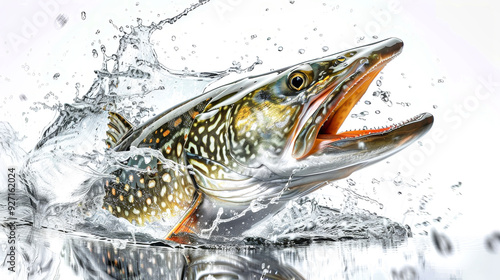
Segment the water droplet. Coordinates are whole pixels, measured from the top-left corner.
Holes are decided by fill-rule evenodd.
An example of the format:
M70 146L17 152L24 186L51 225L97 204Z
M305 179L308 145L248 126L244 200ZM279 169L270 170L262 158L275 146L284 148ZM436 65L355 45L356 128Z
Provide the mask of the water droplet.
M376 83L376 85L380 87L382 85L382 81L381 80L377 80Z
M177 40L176 39L176 36L172 36L171 39L173 41Z
M175 46L174 49L176 51L180 50L179 49L179 47Z
M437 109L439 107L437 105L433 105L433 109Z
M19 96L19 97L21 101L26 101L27 99L26 95L22 94Z
M444 83L444 80L443 79L439 79L438 82L439 83Z
M391 273L392 275L392 279L395 280L414 280L418 279L418 274L415 268L414 268L410 266L405 266L407 267L403 267L400 271L393 269Z
M398 186L402 185L403 181L403 180L399 174L398 173L398 177L397 175L393 180L393 184L396 186Z
M349 186L355 186L356 184L356 182L352 179L347 179L347 182Z
M351 118L356 118L359 116L356 114L351 114Z
M452 190L455 190L461 187L462 186L462 182L458 182L458 183L451 186Z
M102 44L100 48L102 53L105 53L106 51L106 47L103 45Z
M250 35L252 36L250 37L252 40L258 37L257 36L255 33L254 35Z
M380 114L380 110L376 110L375 112L376 114Z
M304 54L305 52L305 50L303 49L299 49L298 53L299 51L299 54Z
M367 100L364 102L366 105L371 105L371 102Z
M486 239L485 244L487 249L492 253L499 253L500 251L500 232L494 232L493 234Z
M68 22L68 17L66 15L62 14L58 15L58 16L55 21L56 27L60 29L61 28Z
M98 57L98 53L96 49L93 49L92 52L93 57L96 58Z
M378 37L379 36L375 35L371 37L374 39L378 39Z
M324 52L328 51L329 49L329 47L327 46L323 46L322 49Z
M60 77L60 73L56 73L53 75L53 79L56 80Z
M86 13L87 12L83 11L81 13L81 19L84 20L86 19Z
M453 252L453 247L451 242L448 237L443 234L439 233L435 230L432 230L431 235L432 241L436 249L440 254L444 256L448 256L452 254Z
M292 4L294 4L296 2L293 0L288 1Z
M380 182L380 181L374 178L372 180L372 184L379 184Z
M388 119L389 121L393 121L393 118L389 117Z
M283 49L282 45L281 47L280 45L278 48L278 52L279 50L281 52Z
M359 114L362 116L366 116L370 113L368 111L364 111Z
M99 28L95 33L95 34L99 34L100 32Z

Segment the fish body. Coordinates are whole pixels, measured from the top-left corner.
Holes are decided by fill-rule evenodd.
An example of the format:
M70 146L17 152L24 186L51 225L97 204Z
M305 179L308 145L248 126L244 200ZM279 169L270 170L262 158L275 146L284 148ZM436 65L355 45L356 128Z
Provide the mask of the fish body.
M403 43L399 39L391 38L380 42L305 62L265 74L242 79L207 92L167 111L137 128L133 128L127 121L117 114L110 113L109 147L122 152L134 148L148 148L162 153L156 157L147 158L138 156L127 160L127 167L114 171L115 179L107 182L104 208L116 215L139 225L167 217L179 220L166 238L183 243L189 243L192 235L208 238L218 236L223 238L238 236L275 213L289 200L309 193L323 186L328 182L349 176L352 172L379 161L406 147L428 131L433 123L433 116L425 112L401 124L375 129L368 129L339 132L341 125L382 68L402 51ZM167 166L167 162L175 163L173 167Z

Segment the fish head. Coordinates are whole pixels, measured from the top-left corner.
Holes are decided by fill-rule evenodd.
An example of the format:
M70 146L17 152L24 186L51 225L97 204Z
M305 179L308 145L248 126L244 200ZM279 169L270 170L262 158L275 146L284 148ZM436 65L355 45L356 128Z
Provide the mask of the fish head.
M284 186L278 182L288 183L287 195L291 197L312 191L323 182L347 177L354 171L378 161L404 148L429 130L433 121L432 115L424 113L401 124L375 129L368 129L339 132L341 126L352 109L365 93L379 72L402 51L403 42L395 37L386 40L338 53L258 76L247 78L219 88L218 92L202 113L196 117L185 145L189 162L193 167L196 180L202 191L217 198L233 202L249 201L261 195L273 196Z

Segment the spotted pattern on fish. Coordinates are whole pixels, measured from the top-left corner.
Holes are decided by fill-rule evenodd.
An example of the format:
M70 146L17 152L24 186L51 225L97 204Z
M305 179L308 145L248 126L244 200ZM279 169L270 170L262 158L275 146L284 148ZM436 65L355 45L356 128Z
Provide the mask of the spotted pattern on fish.
M219 106L225 100L219 100L206 107L205 114L209 114L211 110L217 112L208 118L203 118L203 114L196 118L189 133L185 146L190 162L203 176L217 180L234 180L234 171L243 175L247 172L243 166L258 167L258 163L253 163L257 155L264 153L273 154L280 157L283 152L283 139L287 139L294 128L293 119L301 112L299 104L293 104L284 99L280 99L269 93L267 88L261 88L250 93L231 105ZM267 123L267 126L253 127L254 123ZM212 184L208 181L198 181L199 185ZM200 180L195 173L195 179Z
M191 130L189 133L185 148L190 154L197 154L208 159L227 165L229 163L228 156L226 153L227 149L227 142L224 133L226 130L226 122L225 120L230 112L230 106L225 106L219 110L219 113L212 117L202 122L194 122Z
M161 247L144 247L129 245L123 248L118 248L110 243L101 241L91 241L93 242L75 240L70 250L75 251L75 257L86 273L83 274L84 279L109 279L109 275L113 279L181 279L182 270L186 264L186 260L182 253L165 250Z
M76 274L87 280L102 279L152 280L163 279L271 279L292 279L301 280L305 278L287 264L283 264L273 257L267 254L256 254L252 252L221 252L215 253L210 250L174 250L161 246L148 246L133 244L127 244L123 247L107 241L78 239L74 238L67 241L64 252L66 261ZM266 263L266 269L262 268L262 263Z
M181 215L188 209L192 202L196 190L185 166L185 155L183 147L193 118L207 105L202 103L159 127L150 133L138 144L138 148L148 148L160 150L165 158L176 163L172 168L170 164L165 164L154 157L146 158L139 156L129 159L126 164L134 170L120 169L112 173L116 177L106 181L106 192L103 207L117 217L124 218L137 225L143 225L147 222L151 222L158 219L167 219ZM145 170L137 173L136 169Z
M156 162L154 158L150 158L150 163L146 165L146 170L158 170L158 172L144 173L138 173L134 171L127 171L122 169L114 173L116 177L114 181L110 180L106 182L107 189L104 207L115 216L124 218L136 224L142 225L146 222L151 222L155 219L170 218L178 215L186 211L191 203L195 190L190 178L187 173L185 167L181 166L172 168L163 168L161 162ZM137 167L144 166L144 158L140 157L129 160L129 165Z

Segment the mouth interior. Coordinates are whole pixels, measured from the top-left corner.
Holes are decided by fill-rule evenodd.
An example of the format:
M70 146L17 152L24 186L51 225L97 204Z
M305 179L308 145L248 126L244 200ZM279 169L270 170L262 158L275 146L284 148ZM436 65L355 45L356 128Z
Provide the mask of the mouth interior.
M377 66L365 75L352 86L344 96L342 100L338 102L337 106L333 109L329 116L322 125L317 136L317 140L330 140L327 142L331 142L347 138L351 138L358 137L374 133L381 133L389 130L394 126L383 127L385 128L358 130L346 131L341 133L337 133L341 126L356 104L366 92L371 83L377 76L384 67L391 59L390 58Z
M366 92L372 82L386 65L401 52L398 52L375 65L354 82L349 88L345 89L342 98L331 111L328 116L322 123L317 124L321 126L315 140L312 148L308 153L303 155L303 157L315 152L324 146L333 142L348 138L355 138L370 135L375 135L380 134L395 128L398 125L392 125L385 127L374 129L352 130L339 133L338 132L341 126L356 104ZM328 92L325 96L329 94Z

